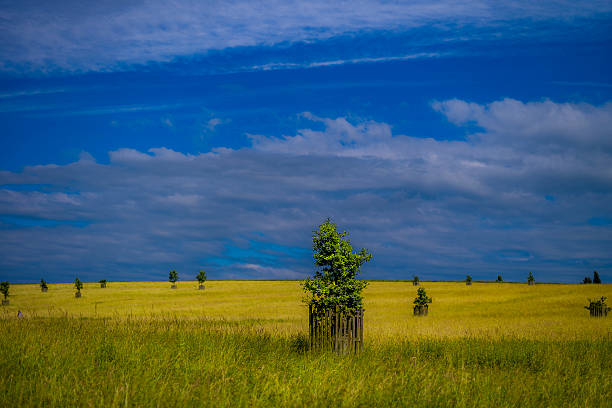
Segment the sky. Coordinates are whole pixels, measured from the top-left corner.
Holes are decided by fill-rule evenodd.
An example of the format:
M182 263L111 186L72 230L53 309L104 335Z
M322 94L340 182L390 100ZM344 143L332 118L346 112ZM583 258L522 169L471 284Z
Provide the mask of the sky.
M476 280L524 281L532 271L537 281L576 283L597 270L605 283L612 281L612 1L602 1L354 1L76 1L0 1L0 279L15 283L48 282L97 281L166 280L170 268L191 281L202 268L210 279L303 279L313 273L312 233L328 216L348 235L355 250L367 248L374 258L361 269L363 279L463 280L468 273Z

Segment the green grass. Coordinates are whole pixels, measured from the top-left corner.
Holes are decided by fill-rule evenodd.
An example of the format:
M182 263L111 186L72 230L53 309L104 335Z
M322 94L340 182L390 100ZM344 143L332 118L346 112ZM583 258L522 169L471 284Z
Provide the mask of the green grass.
M145 283L109 283L107 290L87 283L81 299L75 299L71 285L50 285L48 294L33 285L12 285L11 306L3 307L0 316L0 406L407 406L586 407L609 406L612 398L612 318L590 318L584 307L588 297L611 296L611 285L524 285L502 284L421 283L434 299L428 318L411 317L410 303L417 289L407 282L373 282L366 291L365 351L359 355L338 356L332 353L303 353L298 346L307 326L307 312L300 303L301 295L297 282L208 282L205 291L197 291L195 282L179 282L179 290L169 290L169 283L149 282ZM15 318L18 309L24 313L24 319Z

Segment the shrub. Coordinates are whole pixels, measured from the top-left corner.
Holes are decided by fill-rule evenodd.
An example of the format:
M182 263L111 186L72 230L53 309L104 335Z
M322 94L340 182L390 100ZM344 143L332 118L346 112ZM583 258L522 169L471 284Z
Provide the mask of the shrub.
M204 284L207 278L206 273L204 270L200 270L196 278L198 281L200 285Z
M591 284L592 282L591 278L587 276L587 277L584 278L582 283L585 284Z
M47 289L48 287L48 286L45 280L41 278L40 283L41 290L42 289Z
M81 290L83 288L83 284L79 279L78 277L77 277L74 282L74 286L76 289L78 294Z
M175 270L171 270L169 273L169 281L174 285L179 278L177 273Z
M597 271L594 271L593 276L593 280L591 281L595 284L600 284L602 283L599 275Z
M0 282L0 294L1 292L4 296L5 301L8 298L9 294L10 283L7 281L2 281L4 282Z
M497 278L497 282L499 282L499 283L503 282L503 280L500 274L499 276L498 274Z
M337 226L328 218L313 234L313 256L316 266L321 268L315 272L314 277L308 277L302 284L303 289L307 294L304 302L310 305L315 313L320 313L338 308L341 313L357 313L362 307L362 291L368 283L356 279L362 265L370 260L372 256L365 248L358 253L354 253L349 240L344 238L349 233L337 231Z

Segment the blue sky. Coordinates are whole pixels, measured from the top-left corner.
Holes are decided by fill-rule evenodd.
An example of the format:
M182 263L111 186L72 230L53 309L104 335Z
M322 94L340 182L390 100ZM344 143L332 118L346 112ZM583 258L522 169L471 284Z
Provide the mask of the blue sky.
M476 279L524 280L530 270L540 281L577 282L597 269L606 282L612 278L612 3L608 1L573 2L559 1L507 1L314 2L75 2L0 2L0 119L2 123L0 158L0 279L21 282L74 280L164 280L172 267L186 280L204 268L211 279L301 279L312 273L311 234L328 216L349 233L355 248L368 247L374 258L362 271L368 279L463 279L468 272Z

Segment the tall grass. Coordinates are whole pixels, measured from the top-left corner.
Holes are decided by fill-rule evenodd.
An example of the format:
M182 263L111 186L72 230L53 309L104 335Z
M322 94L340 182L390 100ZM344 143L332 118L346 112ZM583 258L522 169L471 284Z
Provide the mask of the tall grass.
M34 285L12 285L11 305L0 309L0 406L406 406L587 407L608 406L612 396L612 318L590 318L584 307L587 297L612 296L611 285L551 285L475 284L421 282L433 300L428 318L413 318L410 304L417 290L409 283L374 282L365 290L365 349L360 355L339 356L332 353L305 353L302 347L307 329L307 309L300 303L301 293L297 282L207 282L206 291L198 291L196 282L179 282L179 288L171 291L167 282L110 283L107 289L100 289L98 284L86 284L81 299L74 299L74 289L68 284L51 284L47 294ZM17 309L25 316L18 320Z
M302 352L297 336L275 336L255 326L248 327L232 322L172 318L142 319L39 318L3 320L0 341L0 399L2 406L354 406L523 406L587 407L606 406L612 396L612 344L611 339L566 341L550 341L502 338L491 340L479 338L402 340L367 346L361 355L338 356L332 353L312 354Z

